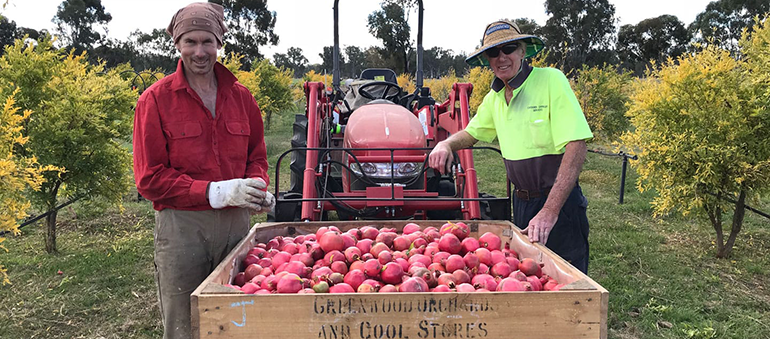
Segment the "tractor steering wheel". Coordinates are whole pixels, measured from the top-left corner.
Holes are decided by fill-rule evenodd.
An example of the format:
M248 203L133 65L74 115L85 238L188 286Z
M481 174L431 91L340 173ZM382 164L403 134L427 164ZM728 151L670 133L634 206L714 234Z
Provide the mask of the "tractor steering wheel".
M359 87L358 91L360 95L367 99L373 100L378 99L385 99L395 103L397 103L398 99L401 94L402 90L398 84L392 82L384 81L374 81L369 83L364 84ZM385 87L380 98L375 98L375 96L370 92L367 89L375 86L383 86ZM387 94L394 88L398 90L395 94L389 95Z

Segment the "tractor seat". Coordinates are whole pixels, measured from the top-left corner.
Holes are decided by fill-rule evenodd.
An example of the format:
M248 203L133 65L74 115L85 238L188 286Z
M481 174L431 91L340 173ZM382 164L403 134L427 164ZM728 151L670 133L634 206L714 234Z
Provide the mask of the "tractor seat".
M395 72L391 69L379 68L369 68L362 71L358 79L363 79L389 82L397 84L397 76Z

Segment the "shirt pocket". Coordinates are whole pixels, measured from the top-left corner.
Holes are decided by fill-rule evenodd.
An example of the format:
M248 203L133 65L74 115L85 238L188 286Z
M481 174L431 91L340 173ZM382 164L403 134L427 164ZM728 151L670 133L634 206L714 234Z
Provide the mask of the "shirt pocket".
M554 149L552 136L549 110L540 108L528 112L527 126L529 130L531 142L529 145L531 149L546 149L550 150Z
M227 155L228 159L241 163L245 165L248 155L248 145L250 134L250 126L247 120L232 120L225 123L227 134L227 139L225 145L225 152Z
M204 144L202 133L202 127L199 121L187 121L183 122L178 122L168 123L162 128L167 139L170 166L174 168L182 170L185 172L198 167L195 162L200 162L207 149Z

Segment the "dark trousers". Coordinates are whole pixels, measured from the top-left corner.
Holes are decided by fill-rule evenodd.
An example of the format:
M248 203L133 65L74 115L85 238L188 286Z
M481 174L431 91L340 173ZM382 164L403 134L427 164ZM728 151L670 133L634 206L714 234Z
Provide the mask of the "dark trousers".
M588 241L589 227L586 211L587 201L583 195L580 186L576 185L565 202L559 214L558 219L547 240L546 247L550 249L584 273L587 273L589 258L589 245ZM530 220L542 209L548 197L543 197L527 200L520 199L514 195L513 202L514 223L522 229L526 228Z
M156 221L154 239L155 251L155 273L160 308L164 329L164 339L187 339L191 337L191 314L190 295L249 231L249 211L241 208L219 210L189 211L166 209L155 213Z

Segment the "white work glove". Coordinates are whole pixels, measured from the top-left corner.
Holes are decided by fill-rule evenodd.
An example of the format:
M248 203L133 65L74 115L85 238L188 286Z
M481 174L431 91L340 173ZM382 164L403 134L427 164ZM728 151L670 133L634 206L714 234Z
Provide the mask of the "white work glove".
M255 214L268 212L275 208L276 201L274 195L268 191L265 191L265 196L261 204L258 205L256 209L250 209L251 215Z
M250 178L246 179L234 179L223 181L211 182L208 191L208 198L210 206L215 209L219 209L230 206L237 207L255 209L260 209L264 201L266 194L265 189L267 184L260 178Z

